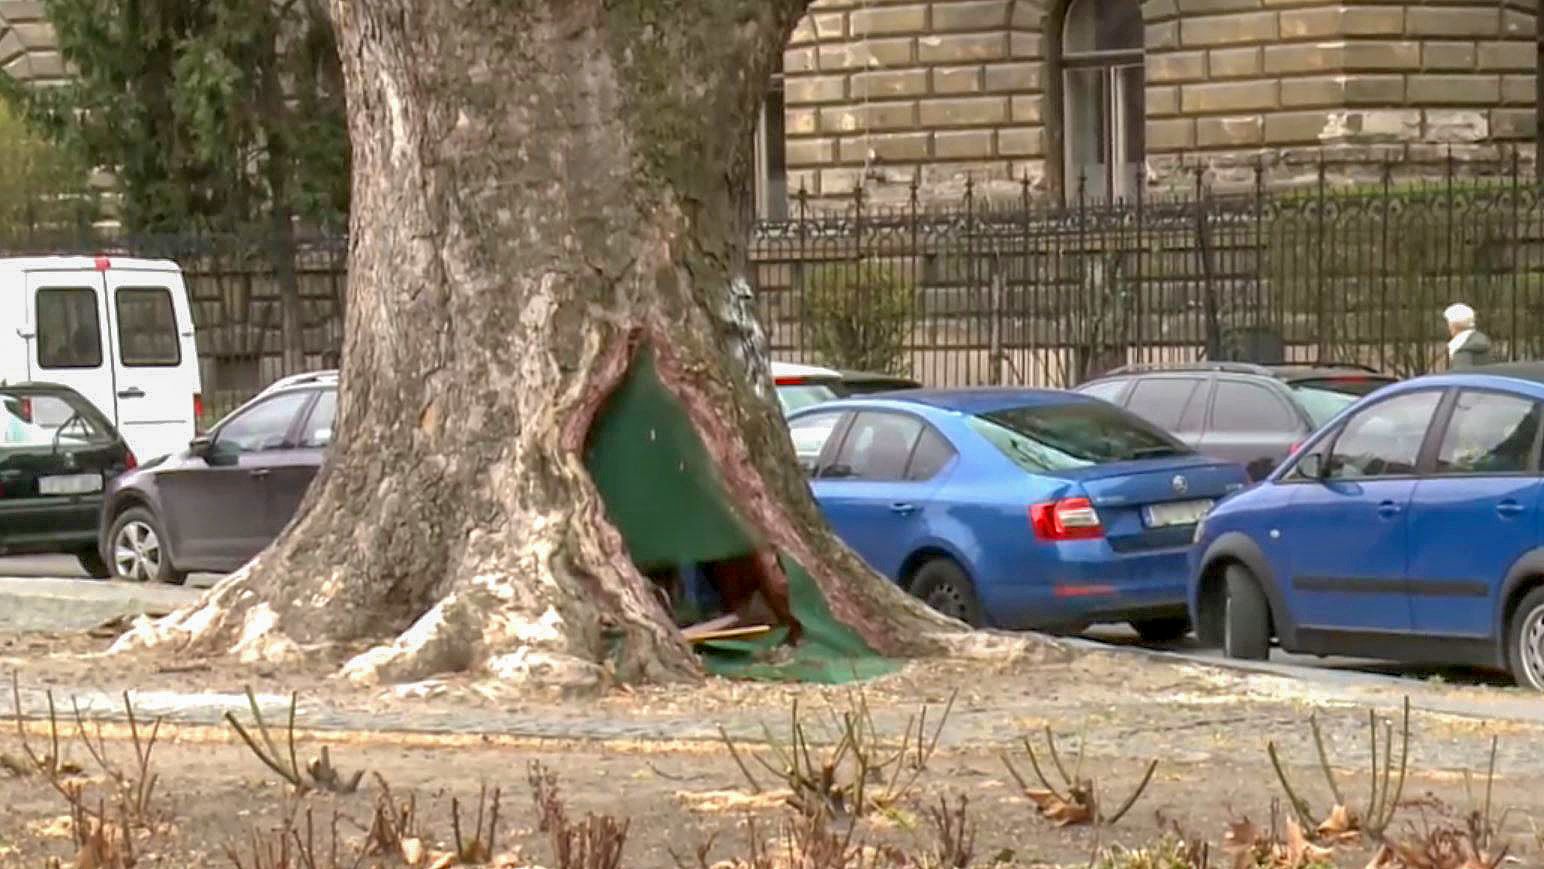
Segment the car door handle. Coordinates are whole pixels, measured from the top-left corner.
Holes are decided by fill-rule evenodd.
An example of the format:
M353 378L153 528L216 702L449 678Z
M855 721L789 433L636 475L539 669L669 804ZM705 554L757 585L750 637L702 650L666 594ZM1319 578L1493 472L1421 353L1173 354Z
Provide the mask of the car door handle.
M255 478L265 478L271 475L271 469L265 468L260 468L250 471L250 475Z
M1377 511L1380 516L1387 518L1398 515L1402 510L1401 506L1394 502L1390 501L1383 501L1377 506Z
M1496 510L1499 515L1506 517L1511 517L1519 515L1523 513L1525 509L1522 505L1515 501L1511 500L1504 500L1497 505Z
M914 504L906 503L891 503L890 510L894 513L901 515L909 515L916 512L917 508Z
M128 387L117 392L118 398L140 398L145 397L145 392L141 389L137 387Z

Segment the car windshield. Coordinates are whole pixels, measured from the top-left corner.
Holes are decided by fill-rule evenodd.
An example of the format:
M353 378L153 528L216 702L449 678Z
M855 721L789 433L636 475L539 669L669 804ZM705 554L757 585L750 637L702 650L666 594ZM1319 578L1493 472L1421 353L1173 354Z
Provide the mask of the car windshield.
M1130 460L1188 455L1190 451L1183 444L1134 416L1103 403L1080 402L1053 406L1029 406L1006 409L974 416L969 419L970 426L995 446L1008 458L1030 473L1055 472Z
M0 390L0 446L52 446L56 443L93 444L111 441L111 436L100 423L98 417L80 398L71 395Z
M1308 415L1316 428L1322 426L1359 399L1388 384L1387 380L1367 378L1346 378L1342 379L1324 379L1295 382L1289 386L1300 405Z
M828 385L823 383L807 383L803 384L780 385L776 389L778 400L785 414L810 406L832 400L838 397L834 390Z

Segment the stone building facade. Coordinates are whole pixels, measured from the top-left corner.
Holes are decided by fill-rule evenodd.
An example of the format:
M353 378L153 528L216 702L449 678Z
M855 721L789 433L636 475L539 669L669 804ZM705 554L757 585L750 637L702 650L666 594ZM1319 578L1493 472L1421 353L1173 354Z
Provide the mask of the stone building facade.
M66 74L66 67L57 49L53 28L44 15L41 4L35 0L0 0L0 70L18 80L45 83L63 79Z
M1506 159L1515 146L1530 160L1537 121L1535 0L860 0L817 0L786 48L781 86L782 117L765 124L762 213L780 213L779 193L805 191L815 203L849 198L859 186L874 201L904 200L914 183L925 199L959 197L968 178L986 195L1017 196L1027 178L1035 191L1053 195L1125 195L1191 183L1195 175L1183 167L1208 166L1219 183L1252 181L1256 162L1265 164L1273 183L1305 178L1303 164L1396 161L1404 167L1452 156L1473 165Z

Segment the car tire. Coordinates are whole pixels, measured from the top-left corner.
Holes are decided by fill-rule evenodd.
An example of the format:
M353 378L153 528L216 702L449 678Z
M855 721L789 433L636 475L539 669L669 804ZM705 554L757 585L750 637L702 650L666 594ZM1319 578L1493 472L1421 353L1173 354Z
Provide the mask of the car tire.
M1506 637L1506 648L1509 671L1519 686L1544 693L1544 586L1530 591L1519 603L1508 622Z
M980 627L983 623L982 612L973 584L962 568L952 560L945 558L935 558L923 564L915 573L911 585L912 594L936 610L964 622L973 627Z
M1144 642L1156 644L1169 644L1179 641L1190 632L1190 623L1187 617L1168 617L1133 621L1130 623Z
M111 577L111 569L95 547L78 551L75 555L80 567L91 579L107 579Z
M1270 609L1262 588L1254 576L1243 567L1234 566L1227 569L1223 619L1223 650L1226 657L1239 660L1267 660L1270 652Z
M150 511L140 506L121 512L113 522L108 537L108 548L111 555L108 566L114 579L135 582L152 581L180 586L185 582L187 574L176 570L170 560L170 554L165 547L166 536L158 518Z

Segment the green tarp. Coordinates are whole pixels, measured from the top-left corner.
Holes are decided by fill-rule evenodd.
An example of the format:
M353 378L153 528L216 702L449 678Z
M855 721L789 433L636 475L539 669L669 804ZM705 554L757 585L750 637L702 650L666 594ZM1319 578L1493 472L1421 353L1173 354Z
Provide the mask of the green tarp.
M736 516L711 459L678 401L665 389L657 376L653 354L641 353L596 420L586 447L586 464L605 503L610 519L622 534L634 563L644 572L740 557L755 550L759 542ZM705 668L715 674L738 678L839 683L881 675L895 670L897 665L876 655L857 634L833 618L818 587L800 565L779 557L789 578L790 606L803 629L801 640L793 649L778 649L787 633L782 629L750 641L717 642L700 646Z

